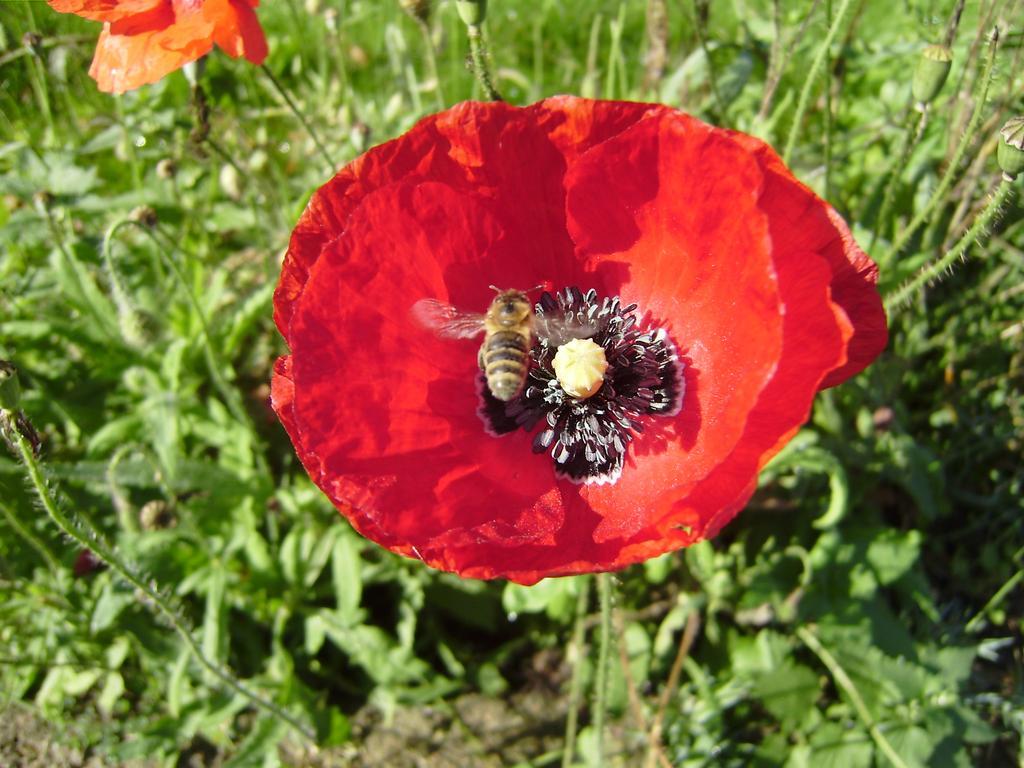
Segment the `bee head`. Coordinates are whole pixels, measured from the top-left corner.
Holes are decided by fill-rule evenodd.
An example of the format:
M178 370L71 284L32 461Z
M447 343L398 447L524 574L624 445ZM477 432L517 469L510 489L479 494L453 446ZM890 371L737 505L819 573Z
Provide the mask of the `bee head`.
M492 311L500 325L509 326L521 323L531 314L531 303L524 292L516 290L500 291L492 305Z

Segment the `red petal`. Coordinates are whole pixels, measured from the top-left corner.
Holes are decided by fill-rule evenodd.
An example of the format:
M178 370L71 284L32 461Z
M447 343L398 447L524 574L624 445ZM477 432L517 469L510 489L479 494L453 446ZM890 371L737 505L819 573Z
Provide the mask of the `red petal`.
M494 200L509 231L522 239L522 257L547 262L568 281L579 279L571 254L572 245L565 234L563 177L569 161L591 146L611 137L650 112L665 109L657 106L619 102L595 102L558 96L521 110L499 102L478 103L468 102L422 120L400 138L374 148L342 170L314 194L293 233L275 297L275 321L286 339L292 309L324 244L345 230L349 216L362 198L377 188L402 180L432 179Z
M857 246L846 224L833 208L793 177L773 149L754 137L735 132L734 137L758 158L765 170L765 186L763 207L771 220L773 240L790 249L813 251L826 259L833 273L831 284L832 300L841 307L853 328L853 336L849 342L846 361L829 374L822 383L822 388L834 386L861 371L877 357L887 344L888 334L886 317L877 286L878 266Z
M572 169L567 180L569 225L583 260L616 263L625 277L617 293L653 314L653 325L666 328L686 361L683 409L674 420L657 419L648 424L654 434L640 436L620 480L613 485L588 487L583 495L605 520L594 533L596 541L619 538L662 536L653 526L681 496L706 477L734 450L744 431L747 417L775 369L782 346L782 321L767 218L757 207L762 174L756 162L725 133L676 112L647 119L593 150ZM685 524L698 529L717 509L702 509Z
M244 55L251 63L262 64L268 52L265 36L251 4L242 0L206 0L203 7L203 15L214 24L214 42L231 56L237 58Z
M413 302L428 296L483 310L493 295L478 276L486 275L503 284L524 284L539 277L539 268L515 257L489 205L436 183L390 185L368 196L354 213L345 234L324 248L293 316L290 334L293 388L286 382L287 364L279 364L273 400L314 479L356 526L384 545L406 553L414 547L425 560L444 568L446 546L460 542L546 540L561 523L549 459L530 452L530 437L522 432L495 439L486 434L476 413L476 341L449 342L414 324L410 311Z
M166 75L209 52L212 48L212 42L192 39L187 46L172 48L171 45L180 46L183 42L167 30L131 35L115 35L110 32L109 25L105 25L98 41L96 51L89 73L96 81L100 90L105 92L120 93L156 82Z
M48 0L49 6L60 13L71 13L93 21L114 22L139 14L144 14L161 9L173 12L171 8L171 0Z

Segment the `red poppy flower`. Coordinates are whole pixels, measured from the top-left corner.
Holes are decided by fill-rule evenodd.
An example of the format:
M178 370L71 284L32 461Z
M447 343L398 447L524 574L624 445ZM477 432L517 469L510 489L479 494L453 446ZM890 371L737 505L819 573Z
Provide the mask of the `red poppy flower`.
M311 477L361 533L393 551L472 578L504 577L527 585L547 576L616 569L712 536L742 508L755 488L757 473L806 420L816 390L839 383L864 368L885 346L887 333L874 264L857 246L839 215L792 176L769 146L749 136L715 128L664 106L558 97L521 109L501 103L465 103L421 121L412 130L356 159L314 194L292 237L275 297L275 319L292 352L276 361L271 400ZM496 296L489 286L526 290L539 284L548 289L538 300L529 374L521 393L507 403L492 396L477 363L480 341L456 340L417 320L425 301L435 317L460 311L484 312ZM606 365L597 393L585 399L570 396L554 368L562 340L545 334L550 324L585 330Z
M267 44L254 9L260 0L48 0L50 6L59 12L70 13L104 23L90 71L101 91L119 93L151 83L210 52L215 44L234 57L244 56L255 64L262 64L267 54Z

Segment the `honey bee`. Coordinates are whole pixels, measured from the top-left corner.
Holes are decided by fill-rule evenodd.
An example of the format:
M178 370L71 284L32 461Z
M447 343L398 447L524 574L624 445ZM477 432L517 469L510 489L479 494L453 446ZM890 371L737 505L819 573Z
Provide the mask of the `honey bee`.
M417 301L412 308L412 314L419 323L444 339L470 339L484 332L484 340L478 352L478 365L485 375L488 388L492 395L499 400L507 402L518 396L523 389L530 366L530 354L536 333L545 339L584 338L592 335L593 329L535 315L528 293L543 286L524 291L513 289L504 290L490 286L497 294L484 314L467 312L435 299L428 298Z

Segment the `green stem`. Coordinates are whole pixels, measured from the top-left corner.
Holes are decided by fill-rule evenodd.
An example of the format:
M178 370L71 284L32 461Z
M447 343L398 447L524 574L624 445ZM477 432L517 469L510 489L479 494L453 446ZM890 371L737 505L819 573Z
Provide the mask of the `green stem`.
M1012 192L1013 182L1004 178L989 203L956 245L940 258L924 266L915 277L885 299L885 309L890 315L922 287L937 278L958 260L963 258L967 250L981 235L997 216Z
M143 329L143 324L131 298L125 287L111 254L113 239L120 228L134 223L128 216L116 220L106 231L102 242L101 249L104 266L110 286L112 296L117 310L121 334L125 342L131 347L138 350L147 346L148 340Z
M437 104L439 109L443 108L445 104L443 93L442 84L437 61L436 51L431 33L430 26L427 20L416 17L414 20L420 30L423 39L426 62L428 71L434 82L434 86Z
M894 749L874 720L853 681L831 653L823 646L818 638L805 627L798 627L795 632L800 639L819 659L828 670L837 686L844 691L853 705L861 722L868 730L877 747L890 761L897 768L910 768Z
M583 650L585 638L585 619L589 597L591 580L589 576L584 576L579 579L579 590L577 601L571 649L575 656L572 662L572 673L565 736L565 745L562 758L562 768L571 768L575 758L575 746L578 724L578 715L582 693L583 671Z
M886 261L898 255L908 243L914 234L932 215L949 190L955 180L960 163L968 147L972 142L980 125L994 69L995 58L998 45L998 33L996 29L990 39L989 50L981 80L981 90L974 107L969 123L939 184L924 207L897 237L887 255Z
M832 136L832 120L833 114L831 78L832 68L830 57L826 56L825 108L825 118L823 147L824 153L824 196L826 200L832 200L831 189ZM833 9L831 0L826 0L825 7L827 24L831 25Z
M262 479L270 476L269 469L263 457L259 439L248 415L236 391L223 376L222 371L228 369L215 347L209 325L204 311L171 252L175 245L167 236L155 229L133 222L137 224L151 239L181 288L197 317L200 326L204 353L211 379L229 412L238 423L247 427L253 442L253 454L257 472Z
M312 139L318 150L330 168L331 176L336 172L337 166L334 161L310 123L287 91L273 74L269 67L265 63L260 66L267 78Z
M978 629L981 623L990 611L1000 604L1005 598L1024 578L1024 570L1019 570L1006 581L994 595L989 599L985 605L965 626L965 632L972 633Z
M32 532L4 503L0 502L0 513L14 532L23 538L28 545L38 553L49 569L55 573L59 572L61 568L59 561L43 541Z
M593 725L596 739L596 767L601 768L604 764L604 732L607 703L607 683L611 638L611 621L612 591L611 576L607 573L602 573L597 576L601 615L599 642L599 655L595 683Z
M487 99L493 101L503 101L502 97L493 84L482 39L482 31L480 25L467 25L467 32L473 69Z
M884 231L888 234L888 222L889 214L897 184L905 169L912 147L916 145L923 134L927 122L928 108L926 104L917 114L918 118L915 123L912 118L913 112L909 113L897 155L897 159L889 173L884 190L881 204L875 220L875 224L868 251L872 250L880 233Z
M803 84L783 155L784 162L789 165L793 151L809 101L811 91L818 76L827 59L832 44L836 38L853 0L843 0L829 27L826 37L820 45Z
M726 118L726 106L721 96L716 71L711 58L704 27L704 20L710 11L710 7L706 0L694 0L693 9L695 16L694 28L705 59L712 96L717 108L719 123L724 123Z
M148 598L148 604L154 606L171 624L199 664L231 690L288 724L313 743L316 735L300 721L272 702L247 688L230 673L207 658L189 631L185 621L162 595L145 579L134 573L92 527L83 521L75 521L63 511L48 486L41 467L37 461L28 442L18 429L12 428L5 417L0 422L0 426L16 448L34 489L45 511L62 532L84 549L90 550L128 584ZM6 417L8 411L1 414Z

